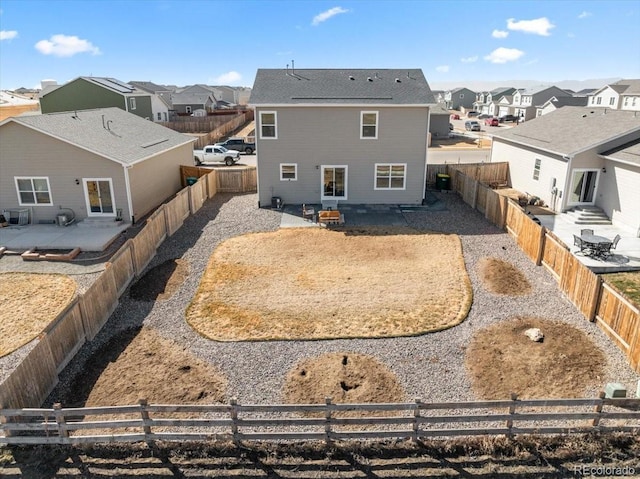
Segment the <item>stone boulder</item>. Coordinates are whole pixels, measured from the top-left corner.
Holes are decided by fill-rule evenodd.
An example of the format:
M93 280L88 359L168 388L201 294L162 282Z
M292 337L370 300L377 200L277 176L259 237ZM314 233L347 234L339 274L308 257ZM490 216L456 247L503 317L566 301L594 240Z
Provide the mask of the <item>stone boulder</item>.
M539 328L528 328L524 333L529 339L535 342L542 342L544 338L544 336L542 332Z

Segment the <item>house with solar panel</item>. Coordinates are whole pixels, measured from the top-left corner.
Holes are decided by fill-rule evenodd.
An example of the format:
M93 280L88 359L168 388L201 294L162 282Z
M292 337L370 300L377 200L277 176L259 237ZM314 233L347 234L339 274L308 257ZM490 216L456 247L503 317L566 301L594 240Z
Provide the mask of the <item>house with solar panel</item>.
M271 206L275 198L289 204L421 204L425 196L427 145L430 111L436 102L421 69L258 69L249 104L255 108L258 181L259 206Z
M153 120L153 114L151 94L132 85L113 78L97 77L79 77L56 88L44 92L40 97L41 113L51 113L113 107L118 108L148 120Z

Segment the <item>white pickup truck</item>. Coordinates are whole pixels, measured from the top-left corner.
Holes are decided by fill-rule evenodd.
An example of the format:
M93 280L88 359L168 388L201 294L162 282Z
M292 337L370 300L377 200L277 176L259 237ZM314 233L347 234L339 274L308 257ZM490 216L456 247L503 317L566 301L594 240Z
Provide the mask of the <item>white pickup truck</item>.
M212 164L223 163L228 166L231 166L240 160L240 153L235 150L229 150L222 146L210 145L206 145L203 150L194 150L194 159L196 165L208 165Z

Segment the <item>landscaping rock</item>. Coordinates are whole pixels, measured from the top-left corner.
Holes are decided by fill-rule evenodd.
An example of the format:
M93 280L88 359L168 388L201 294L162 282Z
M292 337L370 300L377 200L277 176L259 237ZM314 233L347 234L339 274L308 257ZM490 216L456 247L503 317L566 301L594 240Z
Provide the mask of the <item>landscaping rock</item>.
M544 336L542 332L539 328L528 328L524 333L528 338L535 342L541 342L544 340Z

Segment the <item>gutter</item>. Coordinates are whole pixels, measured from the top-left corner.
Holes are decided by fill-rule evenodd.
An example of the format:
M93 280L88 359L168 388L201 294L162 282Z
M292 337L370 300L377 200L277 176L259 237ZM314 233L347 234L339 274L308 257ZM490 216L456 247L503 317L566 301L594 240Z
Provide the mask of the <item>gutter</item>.
M124 165L123 164L123 168L127 198L127 204L131 220L131 225L135 224L135 219L133 211L130 182L129 175L129 170L132 166Z

